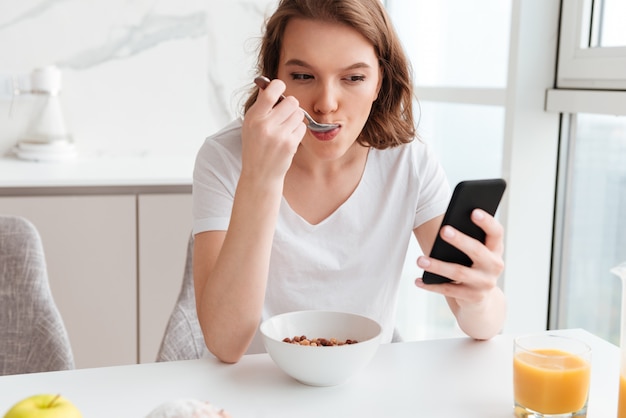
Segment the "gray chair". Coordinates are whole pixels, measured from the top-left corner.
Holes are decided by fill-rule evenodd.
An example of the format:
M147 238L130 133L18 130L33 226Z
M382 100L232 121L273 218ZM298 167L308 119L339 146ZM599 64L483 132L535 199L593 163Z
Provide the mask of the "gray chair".
M42 241L38 232L32 223L22 217L12 216L0 216L0 375L18 374L73 369L74 361L68 336L61 316L53 299L49 284Z
M207 351L197 316L194 287L192 263L193 249L193 235L191 235L188 244L186 261L181 289L176 303L167 325L157 356L157 362L193 359L202 358Z

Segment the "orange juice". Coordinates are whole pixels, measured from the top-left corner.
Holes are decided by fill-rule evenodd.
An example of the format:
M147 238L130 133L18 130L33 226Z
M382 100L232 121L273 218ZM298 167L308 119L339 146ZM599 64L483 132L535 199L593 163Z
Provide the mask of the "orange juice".
M587 400L590 378L590 364L584 358L556 349L538 349L530 351L516 353L514 360L514 397L517 404L534 411L546 414L562 414L578 411L584 407Z
M626 375L622 374L621 373L620 380L619 392L618 411L618 418L626 418Z

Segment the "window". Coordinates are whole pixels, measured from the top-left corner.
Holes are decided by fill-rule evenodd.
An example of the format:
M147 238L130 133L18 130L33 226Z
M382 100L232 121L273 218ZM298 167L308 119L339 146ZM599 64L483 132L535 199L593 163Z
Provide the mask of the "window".
M622 47L626 46L626 32L623 27L623 21L626 16L626 3L622 0L605 0L598 1L593 4L591 25L593 30L590 35L590 41L589 46L596 47Z
M506 86L510 22L511 2L499 0L478 0L470 2L459 0L429 1L421 0L387 0L387 7L414 67L415 81L418 87L432 86L447 87L468 87L472 88L491 87L502 88Z
M583 328L616 344L619 343L621 295L622 284L619 278L610 272L611 268L626 260L626 138L626 117L578 113L569 117L568 124L569 147L565 152L567 170L563 174L567 179L564 185L560 217L562 224L558 255L560 260L562 284L555 299L557 320L556 325L560 328Z
M505 88L507 84L511 2L499 0L483 0L472 2L461 0L432 1L428 0L389 0L387 7L413 66L416 94L419 102L415 106L419 119L418 132L422 139L434 148L444 167L451 187L464 179L502 177L504 145L505 103ZM416 289L412 281L422 273L415 264L420 249L413 238L406 261L402 286L400 292L400 303L397 322L400 335L408 340L462 335L443 297Z
M620 282L608 270L626 259L624 220L618 214L626 213L625 167L626 93L626 28L623 24L626 4L623 0L564 0L560 2L542 2L478 0L469 5L461 0L431 1L388 0L386 4L413 63L422 114L420 132L426 141L432 143L443 162L452 185L462 178L490 176L499 172L510 183L499 211L506 231L505 248L506 269L503 282L510 310L505 332L523 332L551 328L582 327L614 342L618 329ZM407 280L397 322L419 337L435 337L453 334L455 325L441 299L412 290L412 280ZM419 275L413 254L406 259L409 279ZM472 142L489 152L475 152ZM422 319L415 331L413 315Z
M523 332L545 330L548 319L548 305L558 144L559 113L545 111L546 90L554 87L560 2L512 0L445 0L434 2L430 0L386 0L386 5L413 64L421 114L419 132L425 140L433 145L444 165L451 186L462 179L503 176L509 184L497 214L505 229L505 270L501 283L508 301L508 316L504 332ZM398 316L398 327L408 339L461 335L442 296L414 289L413 278L421 274L415 265L417 243L411 241L412 245L407 258ZM538 306L528 310L528 299Z
M558 88L626 89L626 27L623 23L626 12L626 3L622 0L563 0L562 5L561 31L559 43L559 62L557 84Z
M557 89L548 92L547 109L563 113L555 230L550 319L550 328L583 328L614 343L619 343L621 293L622 285L618 277L610 273L611 268L626 260L626 174L626 27L622 24L626 11L626 2L615 0L564 0L563 5Z

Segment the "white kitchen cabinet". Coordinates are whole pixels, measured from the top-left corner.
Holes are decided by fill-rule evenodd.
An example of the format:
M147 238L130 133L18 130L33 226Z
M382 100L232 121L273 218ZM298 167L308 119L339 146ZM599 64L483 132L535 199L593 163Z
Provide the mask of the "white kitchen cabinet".
M102 196L85 195L81 196L34 196L0 197L0 213L24 216L36 226L42 238L52 293L67 327L75 359L76 367L83 368L135 363L137 358L137 254L136 235L137 227L134 195L112 195Z
M97 195L98 188L90 189L88 194L71 195L71 188L65 188L60 195L25 195L0 197L0 213L18 215L28 218L38 229L42 237L52 292L68 330L77 368L97 367L154 361L168 320L179 292L185 264L187 243L191 232L191 193L143 193L119 189L124 193Z
M139 289L139 363L154 362L168 321L181 287L186 258L186 250L192 228L191 207L191 194L146 194L138 196L138 210L139 268L138 273Z
M53 295L66 324L78 368L96 367L154 361L167 323L179 291L184 269L186 247L191 231L191 186L195 154L173 152L165 155L150 151L135 153L117 149L94 153L83 152L75 159L61 163L45 163L24 161L8 156L0 157L0 213L24 216L33 222L42 235Z

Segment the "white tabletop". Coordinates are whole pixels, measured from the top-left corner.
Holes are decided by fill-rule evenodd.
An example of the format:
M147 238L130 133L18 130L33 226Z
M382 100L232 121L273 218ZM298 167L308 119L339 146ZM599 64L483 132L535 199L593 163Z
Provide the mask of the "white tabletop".
M488 341L480 342L465 338L434 340L381 345L371 364L363 371L344 384L332 387L310 387L296 382L277 368L267 354L248 355L235 365L223 364L213 359L148 364L0 377L0 415L18 400L37 393L60 393L71 400L82 411L85 418L142 417L165 401L183 398L206 400L229 412L233 418L328 417L470 417L492 418L512 416L512 336L501 335ZM619 348L583 330L564 330L556 333L578 337L590 344L593 350L592 377L588 418L603 418L616 416L619 373Z

